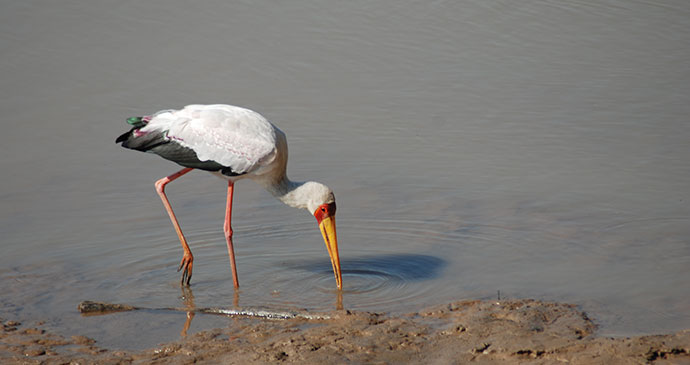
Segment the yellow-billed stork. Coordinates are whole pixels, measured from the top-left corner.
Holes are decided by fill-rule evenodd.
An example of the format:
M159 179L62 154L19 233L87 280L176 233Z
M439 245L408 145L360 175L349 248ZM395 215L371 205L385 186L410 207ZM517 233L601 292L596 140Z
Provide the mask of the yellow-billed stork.
M336 234L335 217L336 207L334 194L330 188L318 182L293 182L286 177L286 169L288 154L286 137L283 132L261 115L251 110L235 106L219 105L189 105L180 110L163 110L148 116L128 118L127 122L134 127L116 139L125 148L154 153L185 167L181 170L156 182L155 186L182 244L184 252L178 271L183 270L181 283L189 285L192 276L193 256L164 191L167 184L194 169L206 170L228 181L226 211L224 229L235 288L239 287L232 237L231 218L234 181L244 178L250 178L263 186L276 197L287 205L308 210L316 219L329 253L338 289L342 289L342 280Z

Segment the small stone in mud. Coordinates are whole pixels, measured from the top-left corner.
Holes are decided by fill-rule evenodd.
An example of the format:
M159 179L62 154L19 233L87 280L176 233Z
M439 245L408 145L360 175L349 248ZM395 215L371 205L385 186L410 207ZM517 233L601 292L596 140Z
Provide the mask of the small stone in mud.
M490 343L483 343L482 345L472 350L472 353L476 353L475 354L479 353L486 354L488 353L487 350L491 345Z
M22 332L25 334L44 334L45 332L46 331L41 329L35 328L28 328L30 329L26 329Z
M25 350L24 355L29 357L33 357L40 356L46 354L46 352L44 348L40 347L30 347Z
M85 345L89 345L95 343L96 341L92 339L85 336L78 335L76 336L72 336L71 338L74 344Z

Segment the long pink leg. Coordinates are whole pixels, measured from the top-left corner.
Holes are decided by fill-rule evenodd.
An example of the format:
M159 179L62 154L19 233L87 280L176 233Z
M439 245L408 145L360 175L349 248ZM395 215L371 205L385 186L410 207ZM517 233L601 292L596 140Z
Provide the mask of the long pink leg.
M234 250L232 238L233 232L231 225L232 204L233 198L233 188L234 184L232 181L228 181L226 212L224 228L225 235L226 239L230 263L233 277L234 287L239 289L238 277L236 267Z
M175 215L164 191L166 185L176 179L192 170L192 168L184 168L176 173L156 181L155 186L157 192L161 198L165 208L169 215L178 236L183 247L184 252L182 260L178 269L178 273L184 266L184 270L182 275L181 284L185 284L189 285L192 276L193 260L193 256L180 227Z

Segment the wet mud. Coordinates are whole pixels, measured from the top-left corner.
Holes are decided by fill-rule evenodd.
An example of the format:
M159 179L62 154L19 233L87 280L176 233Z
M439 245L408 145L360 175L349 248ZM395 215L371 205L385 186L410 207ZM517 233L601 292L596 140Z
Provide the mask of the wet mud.
M182 364L201 363L255 364L282 362L289 363L430 363L447 364L471 362L482 363L548 363L597 364L621 363L634 364L659 363L690 363L690 330L664 335L623 338L611 338L596 336L597 327L593 320L574 305L527 300L507 300L502 301L462 301L397 316L371 312L354 312L343 310L285 319L271 319L254 316L249 313L231 313L233 320L228 327L190 334L177 341L141 351L126 351L103 348L93 339L78 335L67 337L45 331L41 323L23 324L4 318L0 335L0 364L124 363ZM110 308L106 305L100 309L125 309L121 307ZM194 313L189 312L188 321L192 320Z

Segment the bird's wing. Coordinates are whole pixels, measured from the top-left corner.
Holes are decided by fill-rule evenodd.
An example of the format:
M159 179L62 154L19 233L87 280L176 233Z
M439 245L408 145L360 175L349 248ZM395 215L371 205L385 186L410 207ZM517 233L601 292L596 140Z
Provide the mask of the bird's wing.
M214 161L224 166L231 168L234 173L240 174L247 173L260 166L270 163L275 156L276 144L276 133L273 125L259 114L250 110L238 107L226 105L189 105L181 110L160 112L155 114L147 126L141 129L162 130L167 130L167 138L194 151L200 161Z

